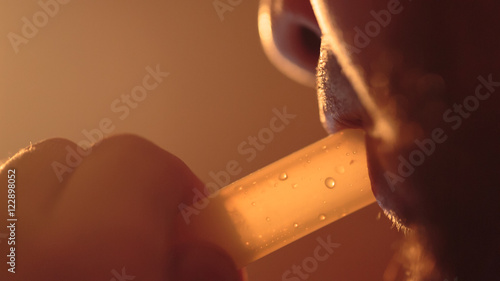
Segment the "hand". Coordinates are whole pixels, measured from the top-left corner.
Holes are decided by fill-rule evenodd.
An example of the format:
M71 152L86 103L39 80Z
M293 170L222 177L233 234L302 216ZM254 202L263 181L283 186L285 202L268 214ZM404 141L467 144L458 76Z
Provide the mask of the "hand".
M15 224L13 228L0 227L0 247L2 266L0 280L100 280L109 281L148 280L241 280L240 276L231 259L213 245L179 244L173 227L179 204L192 202L192 189L204 186L182 161L148 141L134 135L120 135L108 138L86 151L69 141L62 139L50 139L24 149L7 162L0 171L1 191L0 205L2 224ZM15 169L15 201L7 202L8 176ZM11 247L15 247L15 261L8 266L16 273L9 272L5 266ZM14 217L8 217L7 204L16 206ZM8 222L7 218L16 218L17 222Z

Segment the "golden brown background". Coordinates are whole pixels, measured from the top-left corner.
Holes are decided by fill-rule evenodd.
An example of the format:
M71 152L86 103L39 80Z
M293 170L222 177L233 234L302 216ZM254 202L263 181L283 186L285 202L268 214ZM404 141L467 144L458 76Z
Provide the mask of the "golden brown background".
M223 170L228 161L236 159L244 169L239 178L312 142L326 136L319 122L314 89L304 87L290 80L275 69L266 58L260 46L257 27L257 2L246 0L219 18L212 1L162 1L158 0L82 1L74 0L60 6L60 10L25 44L21 44L17 55L7 36L10 32L21 34L23 16L29 19L41 8L36 1L19 1L3 0L0 4L0 35L4 36L0 43L0 129L2 136L0 143L0 158L4 159L30 143L52 137L64 137L77 142L86 139L81 131L96 129L103 118L110 118L117 128L111 133L132 132L145 137L184 160L201 179L209 180L208 172ZM332 241L342 244L308 279L345 281L388 280L389 276L383 277L401 237L385 218L377 219L380 209L374 204L327 227L249 266L248 273L250 280L281 280L282 273L312 254L317 244L315 237L331 235ZM284 131L276 134L274 140L250 162L245 161L246 156L239 154L237 148L240 143L269 124L273 108L282 108L287 106L287 112L298 115ZM147 65L154 68L157 64L170 75L122 120L110 108L111 102L141 83Z

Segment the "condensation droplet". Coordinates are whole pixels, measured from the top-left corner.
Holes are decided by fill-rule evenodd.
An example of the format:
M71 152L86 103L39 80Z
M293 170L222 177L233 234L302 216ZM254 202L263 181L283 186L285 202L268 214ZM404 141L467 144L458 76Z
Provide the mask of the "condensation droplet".
M251 184L256 185L258 183L255 181Z
M321 147L323 148L321 149L326 150L327 148L327 146L325 145Z
M336 146L336 149L339 149L340 147L341 146Z
M284 172L279 175L279 179L283 181L287 179L288 177L287 173L285 172Z
M249 242L245 242L245 245L249 246L247 245L251 244Z
M266 217L266 221L270 222L269 221L271 220L270 217Z
M243 186L241 186L237 189L240 191L243 190Z
M263 236L262 235L258 235L258 238L262 238Z
M329 177L325 179L325 184L328 188L333 189L335 185L335 180L333 178Z
M307 163L311 163L311 160L307 160Z
M354 154L355 154L358 152L356 151L351 152Z
M294 228L298 228L299 224L298 226L298 223L294 223L293 227L294 225Z
M252 202L251 205L254 206L257 204L254 202Z
M298 183L297 185L296 183L292 185L293 190L294 189L298 187Z
M351 154L347 152L346 155L347 156L349 156Z
M344 166L338 166L337 168L336 166L336 171L341 174L342 174L346 171L345 170Z
M324 221L326 218L327 217L323 214L320 214L322 215L318 215L320 216L318 217L320 221Z

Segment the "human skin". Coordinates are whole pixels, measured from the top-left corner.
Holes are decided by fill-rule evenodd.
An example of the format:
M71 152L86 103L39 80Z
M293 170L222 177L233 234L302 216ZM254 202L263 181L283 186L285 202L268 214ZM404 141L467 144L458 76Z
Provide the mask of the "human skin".
M498 122L500 99L500 22L497 15L500 4L494 1L476 1L472 2L438 1L353 0L349 1L320 0L302 1L269 0L261 2L261 12L269 13L272 39L263 38L263 44L274 61L287 60L303 70L314 71L311 66L319 56L317 88L323 125L330 134L345 128L364 128L367 133L367 150L372 188L379 204L394 222L405 229L410 229L426 252L416 263L424 264L413 276L435 280L452 279L456 277L460 280L494 280L500 275L500 195L499 156L500 126ZM392 18L377 29L373 27L368 41L356 37L359 28L366 34L366 27L381 10L389 11ZM414 157L416 164L401 173L398 168L421 148L417 144L427 139L434 140L434 149L430 143L422 161ZM303 29L307 29L318 37L300 35ZM319 35L322 39L321 55L319 46Z
M68 156L68 148L77 151L82 151L75 143L62 139L49 139L33 145L19 152L1 167L0 176L4 183L8 181L9 170L15 170L17 207L16 216L20 220L16 225L16 275L4 270L0 272L0 280L132 280L136 279L147 280L241 280L241 276L232 260L215 246L186 241L180 244L174 225L180 203L189 203L192 199L192 188L204 189L204 185L181 160L145 139L132 135L115 135L97 143L70 175L59 181L51 167L55 160L63 164ZM7 200L0 200L0 209L7 210ZM0 246L7 251L4 241ZM1 217L7 220L7 211Z

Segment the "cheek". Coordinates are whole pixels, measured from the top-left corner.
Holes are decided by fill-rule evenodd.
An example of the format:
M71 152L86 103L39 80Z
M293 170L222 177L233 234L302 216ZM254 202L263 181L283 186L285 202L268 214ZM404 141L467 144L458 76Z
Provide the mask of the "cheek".
M491 121L497 119L495 109L497 98L489 103L480 105L482 109L463 116L454 110L454 106L445 109L454 119L440 119L425 122L422 118L421 123L427 125L414 130L409 126L399 131L408 133L405 141L390 146L377 139L367 137L367 151L372 188L381 206L396 216L406 225L431 223L446 226L458 217L464 221L474 221L474 216L478 217L489 212L482 209L498 205L500 179L498 175L500 150L498 143L500 136L500 124Z
M500 88L486 101L481 101L477 109L473 101L479 75L486 77L492 72L495 83L500 80L497 63L492 62L497 58L500 41L490 34L498 34L498 17L494 15L500 5L490 1L464 2L459 5L451 1L362 0L340 1L312 0L320 26L334 44L333 49L344 71L354 70L348 76L364 86L374 109L369 109L366 97L356 88L361 101L374 119L372 112L381 111L394 129L394 143L380 140L373 135L369 135L367 140L369 165L374 192L385 209L392 210L409 224L419 221L435 221L447 216L452 218L461 206L472 206L480 210L482 203L472 202L470 198L477 198L477 189L489 194L488 198L498 195L487 186L498 186L498 169L500 124L497 120L500 95L496 95ZM463 104L467 100L472 100L469 105Z

